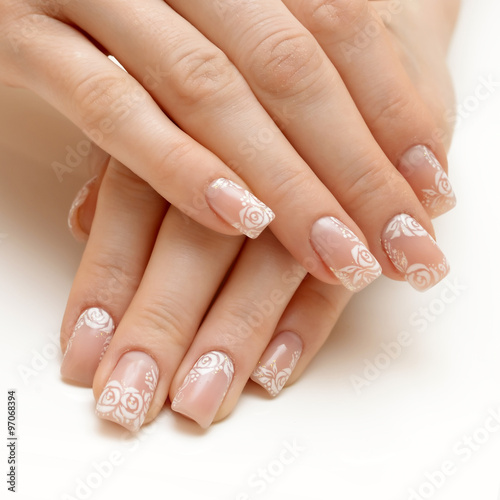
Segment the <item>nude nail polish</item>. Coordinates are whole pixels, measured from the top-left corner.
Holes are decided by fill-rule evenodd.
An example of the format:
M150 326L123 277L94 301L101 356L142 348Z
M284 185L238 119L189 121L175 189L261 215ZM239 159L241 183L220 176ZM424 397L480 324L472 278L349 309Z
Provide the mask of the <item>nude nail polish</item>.
M284 331L276 336L270 343L263 354L257 366L253 372L250 378L255 382L262 386L273 397L277 396L283 388L291 375L302 353L302 341L298 335L289 331Z
M131 351L122 355L111 375L96 405L96 413L100 418L117 423L131 431L137 431L142 426L148 411L157 386L159 371L156 363L148 354L138 351Z
M257 238L274 219L275 215L273 211L248 191L228 179L220 178L210 184L206 192L207 203L216 214L232 226L248 237L253 239Z
M101 360L109 345L114 333L115 327L113 320L107 312L98 307L85 310L78 319L71 336L68 341L61 367L61 375L66 379L89 386L91 386L93 381L94 375Z
M422 292L431 288L441 281L449 272L449 265L445 256L429 233L412 217L407 214L399 214L389 221L382 234L382 242L386 253L398 271L402 273L410 285L417 290Z
M208 428L212 422L219 408L223 401L233 379L234 369L232 361L225 353L218 351L212 351L201 356L185 378L172 403L172 410L188 417L195 421L203 428Z
M70 208L68 215L68 226L75 238L81 241L85 241L88 239L88 235L82 230L81 225L79 219L79 211L82 205L84 204L88 197L92 186L97 180L97 176L95 176L86 183L84 185L80 190L74 200Z
M353 292L358 292L368 285L381 275L382 270L378 262L368 249L361 241L345 224L333 217L323 217L314 223L311 230L310 239L313 247L325 264L346 288Z
M455 207L456 203L456 198L447 175L440 163L430 149L422 145L417 145L408 150L402 157L398 166L398 169L407 180L416 194L423 206L431 217L435 218L445 213Z

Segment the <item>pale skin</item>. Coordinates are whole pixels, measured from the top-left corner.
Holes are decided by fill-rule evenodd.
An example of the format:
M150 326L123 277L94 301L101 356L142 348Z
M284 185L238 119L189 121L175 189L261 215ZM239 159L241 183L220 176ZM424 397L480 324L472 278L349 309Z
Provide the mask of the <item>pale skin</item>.
M110 346L95 375L93 389L97 400L123 352L138 351L149 353L159 366L160 379L145 422L155 418L168 396L173 400L184 378L200 355L211 350L223 350L235 363L235 377L213 421L221 420L231 412L260 357L272 338L283 331L294 331L302 340L303 352L286 385L298 379L326 340L352 294L340 286L331 286L309 275L304 280L305 271L268 230L257 240L247 242L242 253L238 255L243 239L218 234L190 221L171 206L164 219L165 202L157 193L113 158L101 180L92 187L94 193L101 187L97 207L92 195L79 211L80 232L91 234L69 300L62 331L62 345L64 349L77 316L87 307L96 305L96 293L113 282L114 293L104 305L119 325ZM452 137L452 124L445 120L446 111L453 106L453 94L445 63L446 53L458 10L458 2L437 3L429 0L421 3L421 10L406 9L391 18L388 28L389 36L412 84L436 124L436 129L448 148ZM257 304L269 299L278 288L283 297L261 323L251 328L247 328ZM215 301L211 302L230 264L236 257L236 264ZM422 28L430 23L436 24L423 37ZM378 9L387 2L374 2ZM103 165L106 157L96 161Z
M409 213L433 236L432 222L403 174L394 169L406 151L417 144L428 145L446 170L446 151L442 138L435 135L436 124L431 112L414 89L392 46L391 38L376 13L385 2L362 0L307 1L303 0L263 0L249 2L185 0L126 2L94 0L7 0L0 5L2 82L34 90L76 123L92 140L149 184L168 201L202 225L231 236L238 232L211 210L204 197L209 183L225 177L248 189L274 211L276 217L269 227L278 240L308 272L325 283L339 283L310 243L311 228L321 217L336 217L367 245L388 278L402 278L384 252L380 239L383 228L396 213ZM356 33L373 30L374 22L379 31L362 51L346 52L341 43L355 44ZM107 59L102 51L112 53L127 68L128 75ZM370 81L369 92L360 82Z
M91 201L81 209L81 221L85 231L93 220L89 241L69 299L61 335L64 349L79 312L90 306L104 306L119 325L95 376L93 386L97 399L121 355L127 351L147 352L158 364L160 377L146 421L155 418L168 396L173 399L187 372L202 353L216 349L226 351L236 366L234 379L214 421L230 413L250 375L273 335L285 330L296 332L303 341L303 353L287 384L297 379L323 344L351 296L327 270L307 244L310 223L327 212L343 220L370 248L389 277L401 279L379 246L381 226L396 212L410 212L433 235L430 218L409 183L394 167L405 150L415 144L428 144L446 169L446 150L451 139L451 125L442 118L453 101L444 59L458 8L458 1L419 1L420 9L412 9L413 1L404 2L405 8L382 19L390 24L363 50L350 52L349 61L339 47L342 40L355 46L351 27L364 28L372 19L366 12L388 11L388 1L359 2L358 14L336 26L339 39L331 41L325 26L315 24L303 2L289 0L285 5L311 30L334 66L318 59L322 83L299 88L305 79L296 80L296 86L276 93L276 81L256 79L255 62L227 40L234 39L242 26L203 26L204 11L198 3L169 3L228 54L263 105L248 100L248 110L224 114L224 102L231 102L230 92L217 101L217 93L196 102L188 96L176 103L150 89L151 94L188 134L189 152L197 158L180 170L190 178L208 178L211 161L218 178L224 167L210 152L228 164L239 158L238 172L248 173L241 180L225 170L224 175L247 186L276 211L277 219L257 241L248 242L214 304L210 304L232 260L236 257L243 241L207 210L188 214L210 230L190 221L172 207L164 218L166 206L163 196L176 205L184 205L176 196L187 182L144 165L160 165L153 156L161 139L154 133L134 151L128 134L144 135L144 120L155 121L164 137L181 140L146 97L147 104L126 133L121 129L112 140L106 138L99 144L136 173L132 173L114 158L104 174L95 215ZM238 155L238 144L252 132L235 125L234 115L255 127L269 126L269 115L276 117L280 106L293 116L305 117L273 129L273 142L247 164ZM73 90L70 85L64 90L53 83L57 72L40 79L37 91L83 126L82 117L58 96ZM268 299L277 288L284 296L258 326L245 329L256 303ZM268 165L281 165L281 171L272 172L282 185L291 173L287 196L279 197L279 188L267 177ZM41 62L29 59L25 74L11 74L10 84L27 85L25 78ZM111 281L118 283L106 304L98 304L98 291L106 288ZM65 14L86 27L86 13L70 6ZM97 26L95 38L115 53L113 41ZM325 141L317 131L342 131L342 141ZM205 124L216 108L223 132ZM295 24L297 40L312 40ZM77 47L85 48L78 34L68 34ZM309 201L311 197L328 211L313 209ZM140 76L131 54L128 69ZM202 172L193 170L192 163L210 166ZM280 1L269 6L282 14ZM236 101L241 102L244 94L240 84ZM259 165L263 170L249 171L250 163ZM173 158L184 166L185 155ZM303 224L291 223L296 213ZM138 49L124 45L128 55ZM377 71L366 62L377 60ZM395 104L385 114L388 99ZM293 176L301 181L294 191ZM172 197L165 183L171 179ZM198 40L194 30L188 34Z

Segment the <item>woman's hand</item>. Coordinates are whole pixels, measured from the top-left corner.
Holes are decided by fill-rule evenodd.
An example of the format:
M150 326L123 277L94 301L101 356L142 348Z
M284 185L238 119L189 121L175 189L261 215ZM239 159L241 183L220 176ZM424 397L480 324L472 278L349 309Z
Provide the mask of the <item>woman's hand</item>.
M87 199L81 199L72 212L72 223L84 235L92 225L90 238L68 302L61 335L61 343L66 352L62 368L63 377L94 387L99 416L119 423L132 430L155 417L169 394L175 410L192 418L204 427L228 414L234 406L249 376L274 396L287 384L297 379L326 339L351 295L344 288L327 285L310 276L303 279L305 272L267 231L257 242L248 241L240 252L243 241L211 232L181 216L177 210L170 208L163 220L167 205L149 186L112 159L105 173L96 210L95 201L101 177L89 187ZM402 60L408 68L424 68L419 72L410 73L416 87L449 141L452 132L443 112L453 100L443 60L448 39L435 29L434 38L423 41L419 31L424 24L418 17L402 14L394 17L391 29ZM435 180L423 163L410 170L408 178L415 191L430 189ZM421 20L432 18L439 22L435 4L422 2ZM231 262L233 267L226 283L219 287ZM425 46L429 42L434 48L433 57L429 59Z
M112 158L103 177L89 240L71 292L63 324L61 341L65 354L61 372L66 379L93 386L97 402L96 412L102 418L114 421L131 430L137 430L143 422L154 418L170 395L173 410L188 416L204 427L228 414L235 405L250 376L275 397L294 372L292 380L302 372L328 336L351 294L343 287L328 285L310 276L304 280L306 273L268 230L256 241L222 235L198 225L171 206L163 219L166 206L163 199L144 182ZM231 262L233 267L225 283L221 286ZM97 180L88 190L94 191L100 186Z
M10 0L2 3L0 16L2 79L5 83L32 88L78 124L87 135L152 186L163 197L201 224L224 234L235 234L231 226L255 238L275 216L272 232L308 272L326 283L342 283L352 290L360 290L383 272L393 279L405 278L418 289L424 289L442 280L448 269L445 257L433 241L431 220L419 201L430 195L417 189L415 194L404 177L412 166L445 176L446 158L441 138L434 136L435 122L398 60L388 32L371 2L365 0L308 2L272 0L263 2L148 0L139 2L48 0L42 2ZM367 46L347 57L340 47L375 26L377 33ZM452 193L443 198L435 189L431 201L434 216L453 206ZM414 280L416 269L423 269L431 276L429 281ZM104 55L112 52L129 73L122 71ZM368 260L353 258L353 248L360 244ZM266 205L244 191L248 186Z

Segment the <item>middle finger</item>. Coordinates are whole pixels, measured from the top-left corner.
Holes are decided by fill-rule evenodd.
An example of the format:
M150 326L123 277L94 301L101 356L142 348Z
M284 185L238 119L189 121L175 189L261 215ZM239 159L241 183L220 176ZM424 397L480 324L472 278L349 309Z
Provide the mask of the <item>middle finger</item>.
M124 8L116 9L113 2L71 2L66 13L120 60L130 74L140 81L162 107L184 131L219 157L243 178L257 195L276 212L277 218L271 228L282 243L307 270L323 281L336 283L335 275L343 283L352 288L353 280L346 279L343 269L352 264L352 241L346 242L338 227L347 227L362 241L364 236L355 223L291 145L258 101L239 72L222 51L205 38L200 32L162 1L156 0L144 0L139 8L133 3L127 3ZM222 182L208 199L209 203L221 217L232 224L238 221L230 220L237 214L242 218L241 225L257 224L260 215L246 209L246 200L233 195L235 205L230 208L219 193L232 188ZM325 216L333 217L342 224L329 229L336 250L321 260L312 227ZM371 259L371 272L362 274L365 279L356 283L355 287L358 291L380 274L380 267ZM95 18L112 20L112 30L109 23L95 24ZM130 18L134 19L134 37L130 36ZM194 193L195 197L203 198L203 193Z
M281 117L286 110L285 134L295 148L334 195L364 233L371 249L387 276L396 279L403 277L419 290L424 290L440 281L448 273L448 265L443 254L432 238L433 228L429 217L408 183L394 167L376 142L339 74L310 32L290 13L281 0L258 0L238 2L225 0L219 2L168 0L171 5L227 54L245 78L257 97L271 115ZM423 269L433 279L420 286L413 278L413 271ZM321 246L319 253L325 258L335 252L330 243L326 249ZM288 236L281 233L282 227L275 227L273 232L284 242ZM396 237L391 229L394 225L407 227ZM419 228L417 232L405 229L413 227Z

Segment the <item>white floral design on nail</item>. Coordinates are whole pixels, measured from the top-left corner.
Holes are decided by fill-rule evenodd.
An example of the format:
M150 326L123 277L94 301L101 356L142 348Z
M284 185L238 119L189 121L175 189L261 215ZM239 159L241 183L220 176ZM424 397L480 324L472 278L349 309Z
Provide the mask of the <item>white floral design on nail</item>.
M425 291L431 288L441 281L449 272L449 264L445 256L439 264L431 264L427 265L422 263L416 263L408 266L408 260L405 254L402 250L393 248L390 243L386 243L385 248L389 257L395 266L405 277L405 278L412 287L420 291Z
M337 270L331 269L335 275L348 290L355 292L363 288L381 275L382 269L377 261L364 245L360 244L355 247L350 251L353 259L353 264Z
M231 383L234 373L234 366L230 358L225 353L218 351L212 351L200 357L191 370L185 378L174 399L172 402L172 409L182 401L184 395L184 391L191 383L195 383L199 378L209 374L216 374L222 372L224 373L227 379L227 384L226 389L221 397L221 401L223 400Z
M384 249L396 268L403 274L405 278L412 287L420 291L425 291L431 288L441 281L449 272L449 264L444 254L441 261L437 263L423 263L415 262L410 264L405 253L401 248L392 245L391 240L402 236L412 238L425 237L433 246L438 247L435 241L427 232L415 219L407 214L400 214L393 219L387 227L384 236Z
M211 185L217 189L231 188L238 189L241 193L240 201L243 208L239 212L239 216L240 220L230 224L235 228L248 237L253 239L257 238L268 225L274 220L275 216L274 212L266 205L247 190L244 189L228 179L221 178Z
M361 241L347 226L336 219L332 217L330 219L335 223L340 230L344 238L354 243L354 245L351 250L352 263L340 269L329 268L334 274L348 290L355 292L363 288L380 276L382 272L381 266L365 245Z
M107 312L100 308L90 308L83 312L78 319L72 334L67 345L66 352L68 352L72 346L74 338L75 338L81 328L85 326L92 330L94 329L96 337L105 337L102 350L100 356L99 361L101 361L112 339L115 327L113 320Z
M414 218L407 214L400 214L393 218L387 226L383 237L387 240L391 240L403 236L411 237L415 236L419 237L420 236L428 237L429 235L427 232Z
M76 330L85 324L89 328L101 331L104 333L112 333L114 328L114 323L111 317L107 312L100 308L95 308L88 309L82 313L77 321L76 326Z
M265 388L271 396L275 397L280 393L293 371L301 355L301 350L295 350L292 355L292 359L288 367L278 370L277 363L274 359L270 364L269 368L263 365L259 365L252 374L252 378Z
M151 365L150 369L145 376L145 383L149 390L139 390L133 387L124 386L122 382L115 380L108 381L98 401L96 408L97 415L102 418L111 418L116 422L121 424L134 431L138 430L144 422L147 413L158 381L158 367Z
M456 205L456 198L447 175L439 162L431 150L424 146L416 146L420 150L428 164L434 169L434 185L426 189L422 189L423 196L421 201L422 205L426 208L432 217L436 217L448 211Z

